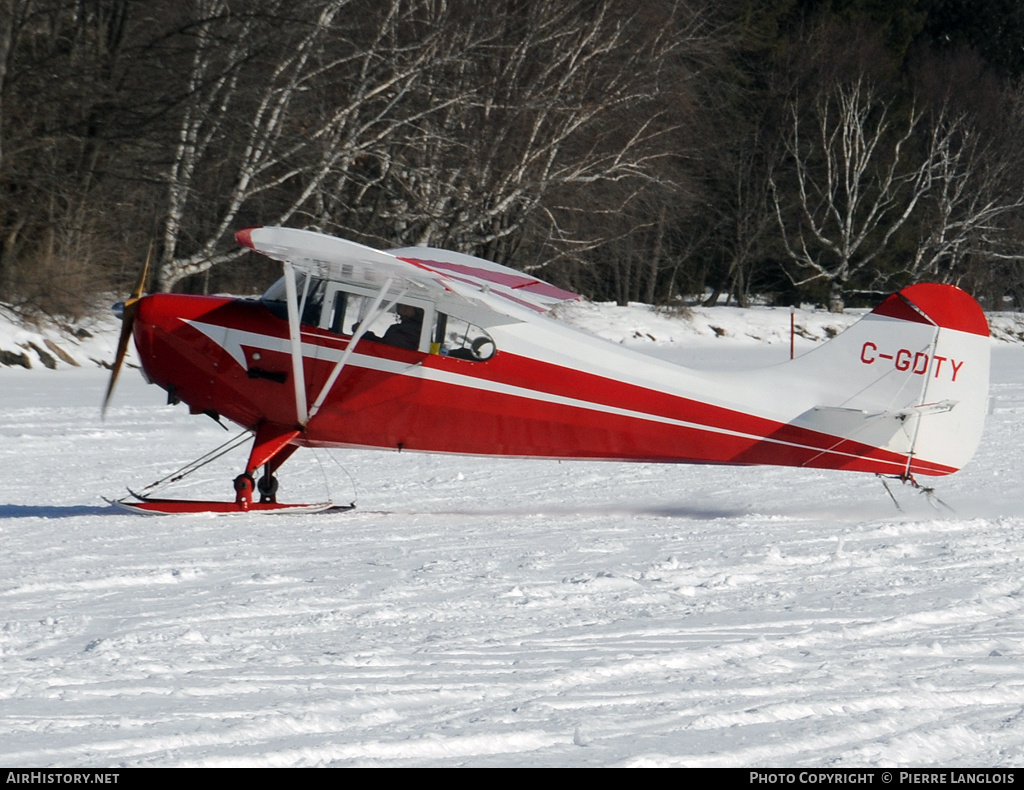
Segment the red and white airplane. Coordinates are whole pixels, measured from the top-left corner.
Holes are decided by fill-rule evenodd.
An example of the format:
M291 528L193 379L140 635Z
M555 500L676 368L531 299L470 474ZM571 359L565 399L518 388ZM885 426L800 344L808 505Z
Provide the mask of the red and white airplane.
M238 242L283 263L284 276L259 300L160 294L129 299L115 374L132 333L146 377L193 411L226 418L253 432L254 440L246 467L234 481L235 501L201 502L140 497L120 504L142 512L229 512L330 506L277 504L275 471L299 447L361 447L480 455L708 464L764 464L859 471L903 478L954 473L974 454L986 414L990 348L988 324L972 297L951 285L921 284L902 289L837 338L788 363L744 372L692 370L636 352L565 325L547 314L554 305L579 297L512 269L462 254L422 247L383 252L321 233L263 226L238 232Z

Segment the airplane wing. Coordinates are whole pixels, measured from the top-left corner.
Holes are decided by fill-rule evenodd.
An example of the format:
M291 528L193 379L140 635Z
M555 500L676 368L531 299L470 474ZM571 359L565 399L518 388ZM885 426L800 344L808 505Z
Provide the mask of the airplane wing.
M491 297L538 312L546 312L562 301L579 299L579 295L563 290L511 268L465 254L425 247L402 248L385 252L336 237L310 231L277 227L258 227L240 231L235 235L239 243L277 260L290 262L295 269L323 277L380 286L388 279L401 281L429 294L452 293L473 301L486 301L492 309L496 301Z
M235 239L241 244L276 260L289 262L298 271L306 272L318 277L344 280L380 287L389 279L401 281L435 293L448 290L441 275L385 252L350 241L311 231L278 227L258 227L238 231Z
M372 319L363 321L310 406L306 393L298 296L291 270L301 271L324 279L368 285L377 289L377 295L369 310L370 315L389 309L406 293L415 290L422 296L436 300L453 295L495 313L523 320L522 309L544 312L565 299L578 297L509 268L461 254L426 248L412 248L386 252L328 235L305 230L276 227L257 227L239 231L236 235L238 243L284 263L286 297L296 413L300 424L304 425L317 413ZM401 288L397 296L388 293L393 283Z
M426 247L413 247L390 250L390 254L435 272L441 273L451 280L467 285L476 290L494 295L540 312L545 312L561 302L581 299L579 295L559 288L517 270L479 258L456 252Z

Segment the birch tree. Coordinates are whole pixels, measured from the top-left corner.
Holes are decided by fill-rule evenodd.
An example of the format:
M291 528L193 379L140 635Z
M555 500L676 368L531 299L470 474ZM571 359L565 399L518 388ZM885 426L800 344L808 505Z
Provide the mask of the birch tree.
M572 205L590 202L570 196L610 183L633 184L617 192L635 193L640 184L664 180L659 165L666 158L672 124L658 103L665 91L669 58L706 37L700 11L670 4L660 27L644 27L642 18L612 3L544 2L510 5L496 20L487 14L488 4L472 2L460 25L467 57L453 62L434 87L440 96L453 89L462 97L431 116L394 153L388 166L394 180L383 210L402 243L447 246L507 262L516 251L529 222L544 226L541 236L578 249L593 246L594 238L580 237L571 217ZM609 229L600 219L587 230ZM657 208L647 222L657 222Z
M958 282L965 273L967 258L974 256L995 260L1021 260L1024 256L1016 250L1017 244L1005 245L1006 219L1024 209L1024 190L1019 181L1019 169L1016 165L1016 144L1010 157L991 141L983 140L982 135L965 114L953 115L944 108L934 122L930 141L933 158L933 186L926 202L921 234L914 255L902 271L913 280L925 278L947 282Z
M289 37L274 20L288 5L274 3L259 16L233 17L222 0L202 0L188 76L188 94L182 110L175 155L167 174L168 200L160 265L160 286L166 289L182 278L243 255L231 239L241 221L280 225L301 218L300 224L329 227L334 219L324 193L328 185L342 192L354 163L380 146L390 135L439 110L442 106L421 107L405 100L444 48L441 29L415 41L403 40L403 26L429 3L393 0L374 7L371 14L352 0L328 0L311 9L303 5L300 18L286 21L298 31ZM200 238L187 239L183 230L198 211L209 216ZM220 187L216 192L200 189L199 180L209 178L209 167L215 171ZM262 71L263 80L253 80L253 69Z
M930 151L914 160L911 142L920 125L923 113L912 108L902 120L895 116L891 103L881 100L871 86L859 79L851 84L838 84L818 97L811 112L812 124L807 124L799 101L790 102L791 123L785 141L785 166L793 167L793 198L797 220L788 221L778 172L772 176L771 187L774 207L784 246L792 267L788 273L795 286L823 280L829 285L829 310L842 311L847 285L855 276L870 269L899 230L907 223L934 182L934 162Z

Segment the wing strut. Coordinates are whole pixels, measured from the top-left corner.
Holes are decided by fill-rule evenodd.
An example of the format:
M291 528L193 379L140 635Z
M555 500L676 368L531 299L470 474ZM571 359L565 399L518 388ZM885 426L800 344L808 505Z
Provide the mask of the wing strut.
M380 307L387 291L393 283L393 278L388 278L385 282L372 303L365 318L360 324L342 355L336 364L316 399L309 413L310 420L320 410L328 393L333 386L356 347L360 339L377 318L389 310L408 292L408 288L404 289L383 307Z
M283 265L285 280L286 296L293 379L294 383L297 424L305 426L309 418L306 395L302 355L300 323L297 295L293 267L290 261L284 260Z

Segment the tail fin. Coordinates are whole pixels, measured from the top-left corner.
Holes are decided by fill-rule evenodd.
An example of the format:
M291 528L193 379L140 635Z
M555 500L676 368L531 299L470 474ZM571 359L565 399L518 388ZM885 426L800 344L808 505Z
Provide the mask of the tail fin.
M989 328L983 311L971 296L952 285L918 284L890 296L871 313L830 342L790 364L790 369L814 389L817 406L803 413L793 425L834 435L880 449L877 465L865 457L857 467L866 471L894 472L893 454L903 458L903 474L943 475L958 471L973 455L980 440L987 408L990 356Z

